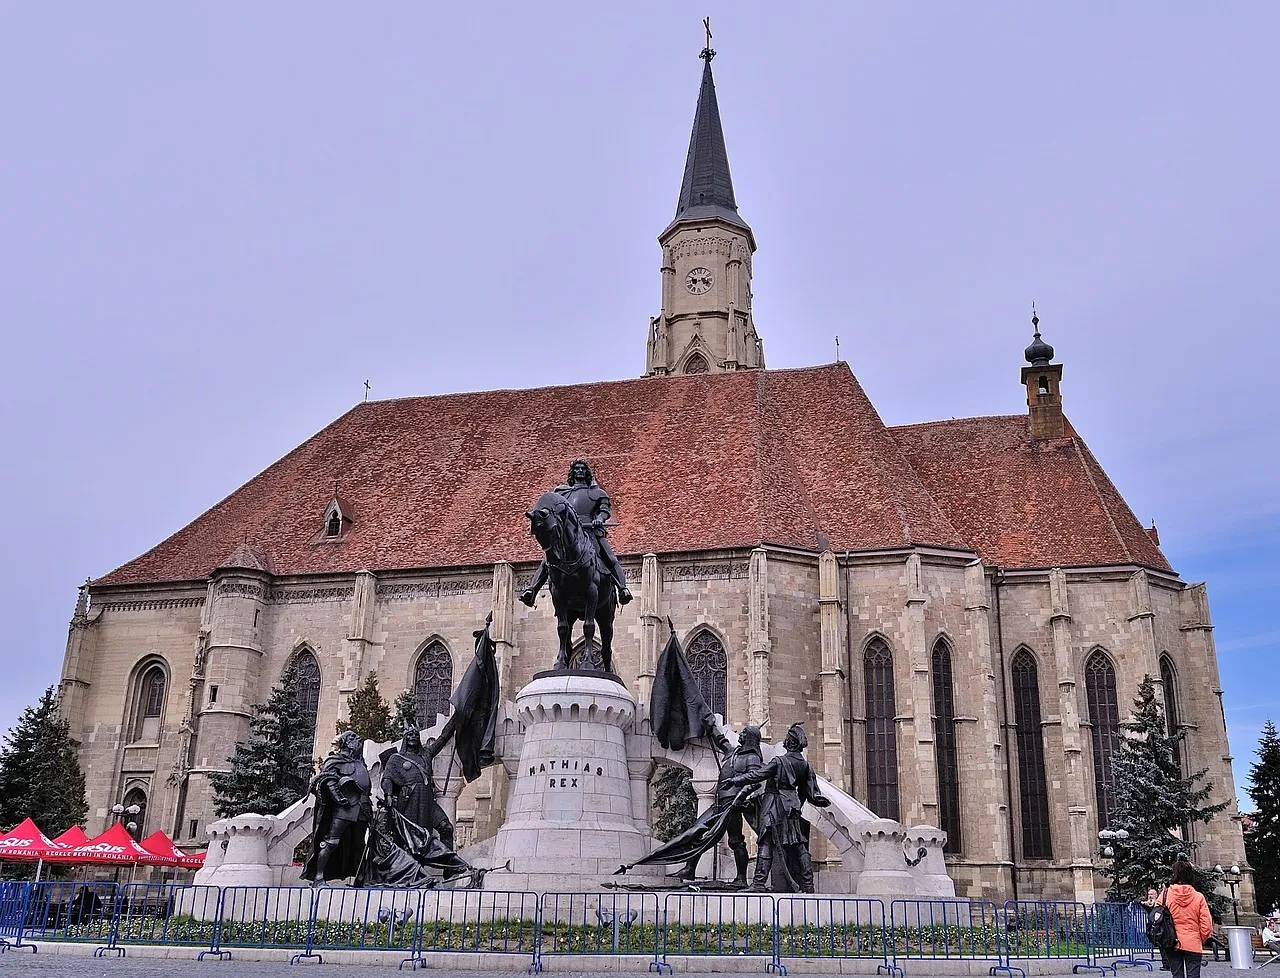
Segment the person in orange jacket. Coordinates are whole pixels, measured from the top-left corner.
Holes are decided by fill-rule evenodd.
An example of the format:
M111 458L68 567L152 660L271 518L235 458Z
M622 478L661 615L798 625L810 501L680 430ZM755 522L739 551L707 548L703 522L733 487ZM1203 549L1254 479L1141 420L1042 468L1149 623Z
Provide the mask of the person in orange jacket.
M1189 861L1179 859L1173 864L1170 884L1163 897L1175 926L1178 942L1177 947L1168 953L1168 961L1173 978L1199 978L1200 974L1204 940L1211 936L1214 927L1205 897L1192 884L1194 869Z

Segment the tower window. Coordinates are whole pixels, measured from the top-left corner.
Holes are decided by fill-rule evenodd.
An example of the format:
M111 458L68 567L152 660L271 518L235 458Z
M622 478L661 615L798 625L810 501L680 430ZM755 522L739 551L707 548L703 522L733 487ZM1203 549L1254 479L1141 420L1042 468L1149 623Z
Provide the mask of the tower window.
M136 709L132 737L134 741L153 743L159 740L160 729L163 712L167 682L165 671L161 665L155 664L145 670L138 684L136 696Z
M1045 375L1040 375L1038 382L1038 394L1042 396L1047 396L1050 392L1047 376Z
M709 373L709 368L707 360L700 353L694 353L686 362L684 374L694 374Z

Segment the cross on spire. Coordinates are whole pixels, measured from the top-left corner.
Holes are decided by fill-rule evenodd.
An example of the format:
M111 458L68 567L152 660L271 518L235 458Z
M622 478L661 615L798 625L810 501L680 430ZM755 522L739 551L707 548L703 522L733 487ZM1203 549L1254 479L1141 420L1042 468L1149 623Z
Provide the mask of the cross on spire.
M715 56L716 52L711 48L712 34L710 26L710 19L708 15L703 21L706 38L706 44L699 56L709 63Z
M366 379L363 385L365 390L364 393L364 401L367 401L371 387L369 379Z

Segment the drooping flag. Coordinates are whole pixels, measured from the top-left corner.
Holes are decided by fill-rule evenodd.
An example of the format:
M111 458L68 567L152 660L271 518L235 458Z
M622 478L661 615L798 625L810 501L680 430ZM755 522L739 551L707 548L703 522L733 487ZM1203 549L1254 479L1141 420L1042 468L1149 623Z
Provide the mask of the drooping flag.
M476 639L475 653L451 699L457 721L454 736L455 749L466 781L473 782L479 777L482 769L495 761L496 728L500 701L499 679L496 658L496 644L489 635L492 617L490 612L483 629L473 633Z
M695 739L712 730L712 712L702 697L675 632L671 627L670 636L658 660L651 695L651 718L654 735L664 748L680 750L688 740Z

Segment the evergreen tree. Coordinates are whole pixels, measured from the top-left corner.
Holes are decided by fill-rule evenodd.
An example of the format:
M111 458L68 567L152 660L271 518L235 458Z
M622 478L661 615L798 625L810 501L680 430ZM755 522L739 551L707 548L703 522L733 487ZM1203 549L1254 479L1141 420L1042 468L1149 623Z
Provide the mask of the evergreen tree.
M76 747L70 736L68 722L59 715L57 698L53 686L47 688L36 706L26 708L0 748L0 831L12 828L24 818L30 817L52 838L74 825L83 825L87 816L84 775L79 766Z
M1271 720L1266 720L1257 750L1258 761L1251 765L1248 780L1248 791L1255 805L1252 828L1245 835L1246 856L1253 869L1258 913L1267 914L1280 902L1280 736Z
M1171 866L1179 854L1194 861L1195 843L1180 836L1191 823L1207 823L1227 807L1226 803L1207 804L1213 786L1204 782L1207 768L1184 777L1175 749L1183 735L1167 733L1164 709L1156 698L1153 678L1147 674L1140 685L1131 720L1121 724L1124 733L1113 759L1115 801L1109 829L1128 832L1128 839L1109 841L1115 857L1103 856L1103 874L1112 881L1106 895L1109 901L1126 902L1144 898L1149 888L1167 885ZM1230 906L1229 900L1213 891L1221 877L1216 871L1196 869L1195 887L1205 894L1215 918Z
M313 720L301 710L296 694L296 679L291 666L272 690L266 703L254 706L247 743L237 744L227 772L211 774L216 814L221 818L247 813L274 815L285 809L307 793L314 762L311 755L314 738Z
M697 797L693 787L690 773L684 769L671 766L662 766L652 781L654 804L653 835L661 841L669 840L693 825L697 817Z
M392 737L399 738L402 734L405 728L409 726L418 727L419 723L417 716L417 702L412 690L405 688L397 697L394 706Z
M336 723L337 735L351 729L365 739L379 744L392 739L392 720L389 706L380 694L376 672L370 672L357 690L350 695L347 704L347 718Z

